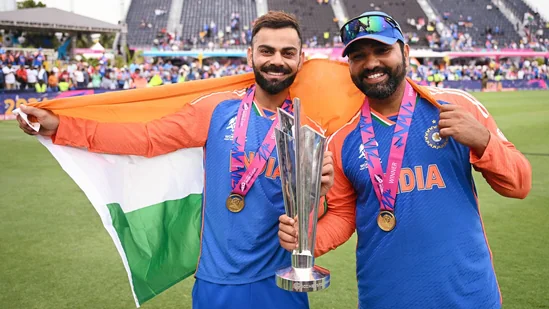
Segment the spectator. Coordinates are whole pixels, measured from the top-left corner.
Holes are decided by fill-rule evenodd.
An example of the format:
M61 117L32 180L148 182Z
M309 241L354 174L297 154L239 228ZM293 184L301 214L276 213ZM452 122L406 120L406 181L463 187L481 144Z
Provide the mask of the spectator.
M44 80L38 80L38 81L35 85L35 89L37 93L45 93L47 90L47 86Z
M39 67L41 68L40 69L38 73L38 80L47 81L48 79L47 72L43 65Z
M2 92L5 87L5 78L3 68L3 66L0 62L0 89Z
M83 75L84 77L84 81L85 87L90 88L91 80L90 75L88 71L88 64L86 63L84 63L84 68L82 68Z
M30 89L34 89L35 87L35 85L38 79L38 72L35 66L30 67L32 68L27 69L27 74L28 86Z
M159 86L163 84L163 81L161 77L159 72L157 71L155 71L153 76L150 80L148 84L149 87Z
M58 85L59 83L57 76L54 72L55 71L51 70L48 79L48 87L49 87L51 91L59 91Z
M92 75L91 81L93 89L94 88L99 88L101 87L102 77L99 71L95 71Z
M27 64L26 62L27 60L23 52L21 52L17 58L18 58L18 64L19 66L23 66L23 67Z
M42 48L39 48L37 53L35 54L34 59L32 65L34 67L38 67L42 66L43 63L45 59L45 57L42 52Z
M68 81L67 83L67 80L63 78L61 78L59 84L59 91L64 92L64 91L68 91L70 89L70 85Z
M143 88L147 87L147 81L142 75L139 68L134 71L132 86L132 88Z
M27 88L28 78L28 70L24 68L26 67L21 66L20 65L15 74L16 74L16 80L18 84L19 82L19 89L24 90ZM33 86L34 88L34 83Z
M83 74L84 69L83 68L79 70L75 70L73 74L74 74L74 80L78 89L83 88L84 88L88 85L85 84L84 77L84 72Z
M116 85L113 80L114 80L114 74L109 69L103 77L101 83L101 88L104 89L109 89L111 90L116 89Z

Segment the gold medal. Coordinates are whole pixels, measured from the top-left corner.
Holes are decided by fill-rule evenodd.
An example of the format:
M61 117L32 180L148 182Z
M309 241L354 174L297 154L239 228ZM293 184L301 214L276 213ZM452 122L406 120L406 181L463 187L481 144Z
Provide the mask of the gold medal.
M383 211L378 215L377 222L380 229L386 232L393 230L396 224L396 219L393 213L394 212L387 211Z
M232 194L227 198L226 202L226 206L228 210L234 213L237 213L241 211L244 207L244 197L238 194Z

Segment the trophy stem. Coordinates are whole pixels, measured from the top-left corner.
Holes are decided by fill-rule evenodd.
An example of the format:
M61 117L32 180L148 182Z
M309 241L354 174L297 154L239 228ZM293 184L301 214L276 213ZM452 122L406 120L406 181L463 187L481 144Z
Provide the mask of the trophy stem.
M301 163L299 159L300 154L303 147L303 141L301 137L301 106L299 98L294 98L293 102L294 114L294 127L293 125L294 130L293 134L294 134L295 160L294 164L296 168L295 167L296 189L296 203L297 201L296 210L299 219L305 215L305 211L304 207L297 207L297 205L303 205L303 185L299 185L302 180L303 174L302 168L298 166ZM298 252L302 252L307 249L307 244L303 237L298 237ZM300 230L302 230L304 221L298 219L298 226Z
M313 262L313 257L311 253L306 251L302 253L299 253L294 250L292 254L292 267L296 268L297 269L303 269L310 268L314 265Z

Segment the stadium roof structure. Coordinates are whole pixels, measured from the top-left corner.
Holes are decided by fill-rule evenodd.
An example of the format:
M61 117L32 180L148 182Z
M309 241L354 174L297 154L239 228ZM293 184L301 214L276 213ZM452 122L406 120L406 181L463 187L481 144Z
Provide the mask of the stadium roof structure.
M0 27L30 31L45 30L52 30L60 32L74 32L97 33L107 33L118 32L122 28L118 25L112 24L88 17L61 10L56 8L32 8L30 9L23 9L11 11L0 12Z

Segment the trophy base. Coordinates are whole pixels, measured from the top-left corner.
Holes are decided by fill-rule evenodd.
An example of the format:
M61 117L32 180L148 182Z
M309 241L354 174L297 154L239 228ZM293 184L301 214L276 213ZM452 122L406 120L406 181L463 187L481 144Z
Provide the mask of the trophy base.
M328 270L318 266L314 266L311 268L294 268L291 266L276 271L276 282L278 287L288 291L299 292L310 292L322 290L328 288L330 284L330 273Z

